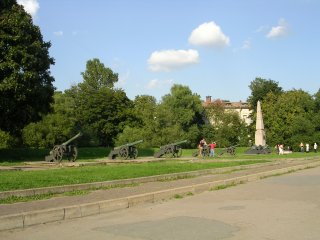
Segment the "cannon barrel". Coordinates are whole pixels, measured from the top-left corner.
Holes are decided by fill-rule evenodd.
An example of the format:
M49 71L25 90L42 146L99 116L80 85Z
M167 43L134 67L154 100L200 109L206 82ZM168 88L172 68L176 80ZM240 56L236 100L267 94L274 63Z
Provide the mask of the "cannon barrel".
M69 144L69 143L82 136L82 134L80 131L79 133L67 141L61 144L61 145L65 146Z
M119 149L123 147L129 147L140 143L144 141L143 140L139 140L131 143L129 143L113 148L115 149Z
M227 149L228 148L236 147L240 145L238 143L237 145L233 145L228 147L224 147Z
M160 147L163 148L168 146L179 145L183 143L185 143L189 140L185 140L181 141L169 144L162 146Z

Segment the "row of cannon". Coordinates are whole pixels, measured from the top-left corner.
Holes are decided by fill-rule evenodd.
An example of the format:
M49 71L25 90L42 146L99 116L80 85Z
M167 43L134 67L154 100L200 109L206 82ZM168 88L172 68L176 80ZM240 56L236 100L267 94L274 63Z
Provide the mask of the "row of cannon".
M76 146L71 143L83 135L79 133L67 141L59 145L55 145L48 155L45 157L45 161L52 162L61 162L65 156L70 162L74 162L78 155L78 151ZM125 159L136 159L138 156L138 150L136 145L143 142L143 140L139 140L134 142L125 144L114 148L108 155L109 159L115 159L118 157ZM181 141L165 145L160 147L159 151L154 154L154 158L160 158L164 156L172 158L179 157L182 155L182 151L181 144L188 142L186 140Z

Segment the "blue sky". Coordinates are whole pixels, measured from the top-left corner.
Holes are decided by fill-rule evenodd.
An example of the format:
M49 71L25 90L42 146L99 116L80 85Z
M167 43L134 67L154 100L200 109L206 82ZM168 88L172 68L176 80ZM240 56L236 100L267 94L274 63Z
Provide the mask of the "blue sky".
M214 99L218 98L234 101L245 101L250 94L249 83L257 77L275 80L285 90L302 89L312 94L316 93L320 87L320 1L315 0L162 0L54 0L18 0L33 17L34 23L40 27L44 40L53 43L49 53L55 60L55 64L50 70L55 79L54 86L62 91L82 81L81 72L85 71L86 61L97 58L119 75L118 87L123 88L131 100L137 95L147 94L155 96L158 100L170 91L172 84L181 84L189 86L192 91L200 95L203 100L208 94Z

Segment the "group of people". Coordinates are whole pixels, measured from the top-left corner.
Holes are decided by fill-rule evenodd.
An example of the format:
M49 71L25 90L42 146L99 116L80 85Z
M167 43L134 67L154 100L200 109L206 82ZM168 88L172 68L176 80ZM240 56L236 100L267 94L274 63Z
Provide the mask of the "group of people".
M310 152L310 146L307 142L305 145L301 142L299 146L300 148L300 152L306 152L306 153ZM276 148L279 155L285 154L284 153L284 145L282 144L278 144L274 147ZM313 149L316 154L318 146L317 143L315 143L314 142ZM291 151L291 150L288 146L288 150Z
M310 150L310 146L307 142L305 145L305 151L307 154ZM316 142L315 142L313 146L313 149L316 154L317 150L318 146ZM300 146L300 151L303 152L304 152L304 144L301 142L299 146Z
M203 156L203 151L204 147L208 145L205 139L203 137L200 141L198 146L199 150L199 156ZM208 156L213 157L214 157L216 145L216 142L212 142L209 144L210 150L210 155Z

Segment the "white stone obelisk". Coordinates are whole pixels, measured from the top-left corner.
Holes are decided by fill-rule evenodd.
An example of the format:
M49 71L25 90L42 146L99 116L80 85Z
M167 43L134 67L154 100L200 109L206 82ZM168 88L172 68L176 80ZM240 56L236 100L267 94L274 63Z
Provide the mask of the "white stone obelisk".
M258 101L257 104L257 109L256 124L255 141L255 145L257 146L262 145L260 146L265 146L266 144L266 140L264 128L263 118L262 114L260 101Z

